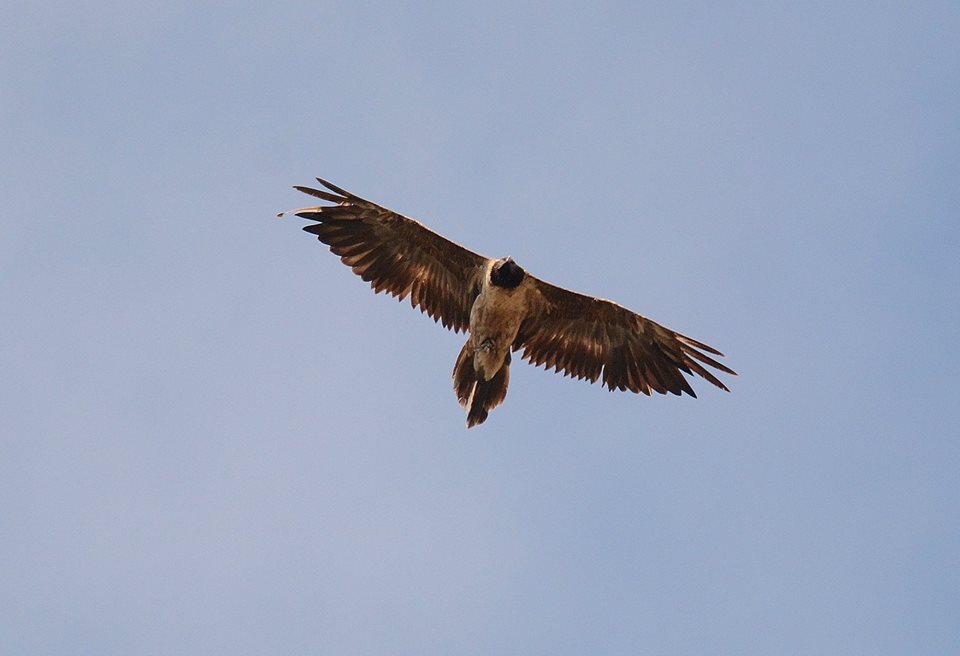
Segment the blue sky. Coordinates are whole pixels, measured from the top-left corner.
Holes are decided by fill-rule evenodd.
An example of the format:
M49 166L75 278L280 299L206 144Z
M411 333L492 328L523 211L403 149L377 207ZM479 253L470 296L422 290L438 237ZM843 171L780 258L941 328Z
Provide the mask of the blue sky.
M403 4L356 2L283 4L14 2L0 20L0 169L5 202L0 243L0 649L3 653L662 654L946 654L960 650L960 495L955 335L960 331L960 8L953 2ZM449 376L462 340L397 302L374 295L292 219L273 216L306 201L289 187L318 176L407 214L485 255L511 255L539 278L611 299L724 351L739 374L727 395L695 382L700 399L619 395L518 363L506 404L468 433Z

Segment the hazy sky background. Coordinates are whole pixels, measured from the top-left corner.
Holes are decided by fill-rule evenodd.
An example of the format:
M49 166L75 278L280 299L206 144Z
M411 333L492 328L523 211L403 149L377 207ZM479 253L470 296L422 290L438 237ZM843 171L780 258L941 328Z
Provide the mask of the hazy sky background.
M960 8L958 2L652 3L218 3L44 2L6 2L0 15L0 372L0 652L7 654L960 654L960 414L957 397L960 267ZM506 404L468 433L449 376L462 340L404 305L372 293L291 218L278 222L274 213L310 202L289 188L318 176L412 216L484 255L511 255L535 275L582 292L606 296L723 351L739 374L727 395L696 381L699 399L618 395L517 362Z

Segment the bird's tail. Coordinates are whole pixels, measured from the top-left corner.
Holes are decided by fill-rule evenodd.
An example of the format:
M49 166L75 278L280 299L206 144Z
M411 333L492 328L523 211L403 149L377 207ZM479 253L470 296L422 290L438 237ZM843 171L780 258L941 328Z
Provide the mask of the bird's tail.
M489 381L484 381L474 367L474 350L469 339L459 354L453 373L454 388L461 406L467 409L467 428L483 423L491 410L503 402L506 396L509 380L509 368L512 355L508 352L501 368Z

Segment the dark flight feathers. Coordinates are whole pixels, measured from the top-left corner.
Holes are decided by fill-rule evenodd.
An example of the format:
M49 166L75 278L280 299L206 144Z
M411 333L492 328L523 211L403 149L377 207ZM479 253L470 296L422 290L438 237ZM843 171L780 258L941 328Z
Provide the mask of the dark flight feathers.
M318 178L319 183L334 193L296 185L298 191L332 202L336 205L295 210L296 215L319 223L304 227L305 231L312 233L378 293L384 291L402 300L409 295L412 306L457 332L468 330L471 307L481 285L481 269L487 259L434 233L418 222L354 195Z
M652 392L696 396L684 374L700 376L720 389L729 390L707 367L735 376L735 372L710 356L723 356L718 350L673 331L611 301L579 294L533 278L539 293L512 346L530 363L593 382L599 380L611 390L627 390L648 395ZM485 258L443 237L415 221L318 179L328 191L299 186L294 189L335 204L295 210L296 215L317 222L303 229L319 238L377 292L385 292L404 300L409 294L411 304L454 331L468 331L471 307L481 288Z
M594 382L599 379L611 390L627 390L648 395L652 392L696 395L682 373L699 375L717 387L729 391L701 362L726 373L736 375L733 371L700 351L723 357L721 353L711 347L666 328L611 301L580 294L537 280L543 303L541 311L534 311L521 325L514 347L523 350L522 357L533 364Z

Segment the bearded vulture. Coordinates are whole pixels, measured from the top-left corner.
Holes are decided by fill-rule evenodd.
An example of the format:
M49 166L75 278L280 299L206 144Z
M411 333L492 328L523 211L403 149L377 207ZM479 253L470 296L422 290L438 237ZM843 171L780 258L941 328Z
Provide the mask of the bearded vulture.
M467 428L483 423L491 410L504 401L508 387L511 352L518 351L529 363L592 382L599 380L611 390L697 396L683 374L696 374L722 390L730 391L706 366L734 376L735 372L706 354L723 357L716 349L671 330L609 300L586 296L534 278L509 257L494 259L481 256L437 234L420 223L317 178L326 191L302 186L293 188L333 204L292 210L297 216L316 222L302 229L313 234L378 293L384 291L402 300L409 296L411 305L453 331L470 333L457 358L453 372L453 386L460 404L467 410Z

